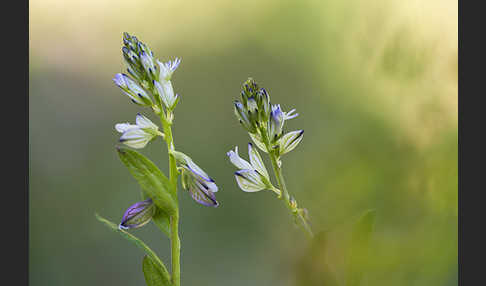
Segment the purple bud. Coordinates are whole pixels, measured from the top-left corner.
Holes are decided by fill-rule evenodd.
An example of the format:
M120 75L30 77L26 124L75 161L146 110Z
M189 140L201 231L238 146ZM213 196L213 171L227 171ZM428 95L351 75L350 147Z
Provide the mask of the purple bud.
M154 214L156 209L151 199L149 199L139 202L135 203L126 210L122 218L122 220L119 226L120 229L125 229L138 228L148 223Z

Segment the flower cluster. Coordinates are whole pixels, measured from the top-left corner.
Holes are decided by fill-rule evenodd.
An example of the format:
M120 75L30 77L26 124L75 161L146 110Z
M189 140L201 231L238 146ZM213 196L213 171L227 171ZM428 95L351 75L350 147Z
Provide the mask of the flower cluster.
M172 61L162 62L155 58L149 47L140 41L134 36L124 33L122 51L124 60L127 66L128 75L120 73L116 74L112 81L137 105L151 107L154 112L161 117L162 123L170 126L172 122L174 109L179 101L179 95L175 94L171 81L172 75L181 63L179 57ZM213 180L186 155L173 149L173 143L170 141L170 150L175 154L182 171L183 187L190 192L195 201L206 206L219 206L214 194L218 189ZM119 141L127 146L138 149L144 148L150 142L159 136L165 139L165 134L159 131L159 127L142 114L138 113L135 124L125 123L119 123L115 125L115 129L122 134ZM141 210L137 203L130 208ZM144 218L148 217L149 212L144 212ZM149 205L144 200L144 206ZM123 221L127 219L125 215ZM123 222L119 226L124 226Z
M230 161L234 165L239 169L234 173L236 181L240 189L246 192L256 192L264 190L270 190L276 193L280 199L283 199L290 212L299 220L309 235L312 236L312 232L307 221L308 219L307 210L298 207L297 202L287 191L281 169L281 156L293 150L300 143L303 138L304 130L297 130L288 132L284 132L284 125L286 121L298 116L294 108L288 112L284 112L279 104L271 104L269 94L264 88L260 88L254 80L250 78L243 85L243 89L241 93L241 100L234 101L234 112L238 120L248 133L251 139L258 148L266 153L270 158L279 189L273 186L268 173L257 149L253 147L252 143L248 143L249 162L241 158L238 153L238 147L226 153Z
M122 51L127 68L128 75L119 73L113 79L116 85L120 87L129 97L135 104L152 107L158 115L165 108L168 114L175 108L179 100L179 95L175 94L172 86L171 79L173 73L178 67L181 59L177 58L174 61L162 62L154 58L154 55L150 48L140 41L134 36L124 33L123 40L124 45ZM149 96L149 92L153 95L153 99Z
M279 104L271 105L270 98L268 92L263 88L259 88L256 82L250 78L244 83L241 95L241 101L236 100L234 104L234 109L236 117L249 134L256 146L266 153L274 152L279 156L289 152L294 149L303 138L303 130L294 131L284 134L284 124L286 120L289 120L298 116L294 109L288 112L283 112Z

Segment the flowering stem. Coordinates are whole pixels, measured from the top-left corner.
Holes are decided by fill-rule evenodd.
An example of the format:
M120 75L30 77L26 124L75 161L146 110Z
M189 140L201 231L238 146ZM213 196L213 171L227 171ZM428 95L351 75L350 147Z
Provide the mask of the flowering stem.
M175 149L173 139L171 126L172 124L172 120L166 120L168 118L172 118L172 114L169 111L166 117L162 111L160 115L161 121L164 131L165 136L164 138L166 142L168 150L169 160L169 179L171 187L170 191L177 203L177 180L179 173L174 156L170 152ZM170 230L171 250L172 272L172 286L180 286L180 240L178 232L179 218L179 211L177 206L175 213L171 216L170 221Z

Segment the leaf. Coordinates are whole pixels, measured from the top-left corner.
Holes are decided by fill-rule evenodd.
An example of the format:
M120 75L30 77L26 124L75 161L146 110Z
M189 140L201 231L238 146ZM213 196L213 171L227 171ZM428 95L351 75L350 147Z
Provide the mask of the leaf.
M122 162L126 165L133 177L137 180L141 187L148 197L152 198L152 199L156 205L167 213L172 214L178 208L173 197L170 192L170 183L168 179L155 164L139 152L122 147L117 147L118 154Z
M159 208L158 207L155 214L152 218L153 222L157 225L157 227L161 230L170 238L170 216L161 209Z
M360 284L362 279L363 273L369 259L369 242L373 229L376 211L374 210L367 210L358 220L353 227L351 241L347 275L346 276L346 286L356 286Z
M157 262L154 262L150 256L145 255L143 259L142 267L145 279L147 286L167 286L171 285L170 280L167 280L166 278L158 267L156 263Z
M152 262L156 265L160 272L161 277L166 281L166 284L160 284L163 285L170 285L170 275L162 261L159 258L145 243L138 238L131 234L123 230L119 229L117 225L96 214L95 213L96 218L114 231L118 232L120 234L125 238L133 243L142 250L151 258Z

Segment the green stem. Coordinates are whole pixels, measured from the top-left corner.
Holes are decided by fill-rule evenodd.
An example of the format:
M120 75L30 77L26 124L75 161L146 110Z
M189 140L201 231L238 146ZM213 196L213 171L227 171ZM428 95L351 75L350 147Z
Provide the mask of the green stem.
M275 150L272 147L265 128L263 124L259 129L261 135L264 143L267 149L272 165L275 176L280 189L280 198L283 199L286 206L291 212L293 214L298 218L302 225L307 235L311 238L314 236L309 224L300 211L296 211L296 209L292 207L290 200L290 196L285 183L281 168L278 163L279 158L278 157Z
M171 153L172 150L175 150L173 139L171 126L172 124L172 114L168 112L169 121L162 112L160 116L163 128L168 151L169 159L169 179L171 186L171 192L177 204L178 204L177 191L177 180L179 173L177 169L176 161L174 157ZM170 219L170 229L171 251L172 273L172 286L180 286L180 240L178 232L179 220L179 212L178 207L175 212Z
M285 183L282 171L278 164L278 159L275 153L271 152L269 155L271 160L274 173L278 184L281 191L281 197L284 201L288 209L298 217L304 229L310 238L314 236L312 231L307 221L300 212L294 212L290 200L290 196Z

